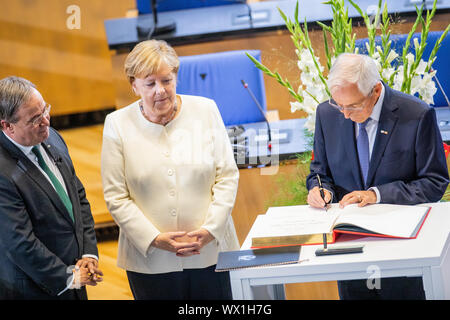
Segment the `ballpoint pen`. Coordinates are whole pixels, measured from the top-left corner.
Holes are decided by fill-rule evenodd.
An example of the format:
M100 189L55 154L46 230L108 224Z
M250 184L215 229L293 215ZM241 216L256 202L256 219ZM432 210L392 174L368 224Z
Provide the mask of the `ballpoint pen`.
M325 199L324 189L323 188L319 174L317 174L316 177L317 177L320 194L325 203L325 204L324 208L327 213L327 203ZM326 252L327 248L327 240L326 233L323 233L323 239L324 249Z

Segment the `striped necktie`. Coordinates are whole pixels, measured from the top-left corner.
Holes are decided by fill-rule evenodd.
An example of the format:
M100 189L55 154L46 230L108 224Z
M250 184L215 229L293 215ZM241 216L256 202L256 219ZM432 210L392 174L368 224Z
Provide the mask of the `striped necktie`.
M73 210L72 204L70 199L67 194L64 188L59 181L55 175L50 169L45 162L41 153L37 145L32 148L32 152L37 156L39 165L42 169L47 175L50 179L56 191L66 208L72 220L73 221L74 221Z
M361 123L358 124L359 130L359 132L357 140L357 148L359 161L362 175L364 180L364 185L366 182L368 173L369 165L369 144L368 135L366 129L366 127L367 123L371 120L370 116L365 122Z

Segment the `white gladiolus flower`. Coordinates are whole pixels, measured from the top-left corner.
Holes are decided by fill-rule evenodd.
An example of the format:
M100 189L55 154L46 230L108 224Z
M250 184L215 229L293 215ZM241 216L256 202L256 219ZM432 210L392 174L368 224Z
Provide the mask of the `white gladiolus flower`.
M414 46L416 52L418 51L420 46L418 38L414 38L413 40Z
M297 111L301 110L301 106L300 102L296 101L294 102L290 102L291 108L291 113L295 113L293 112Z
M390 64L399 56L394 50L391 50L388 55L386 59L386 61Z
M422 77L419 75L417 75L413 77L411 81L411 85L410 94L413 95L418 92L421 87L423 86L422 81Z
M395 73L395 69L393 68L385 68L387 69L382 69L381 71L381 75L384 80L387 81L389 80L391 76Z
M437 89L435 83L432 79L435 73L435 71L431 73L426 73L421 80L421 82L418 89L418 93L419 93L423 100L429 104L434 104L434 99L433 97L437 91Z
M425 72L426 66L427 68L427 63L421 59L418 66L416 70L416 74L418 74L423 75Z
M298 94L303 98L303 102L290 102L291 112L295 112L300 110L307 113L308 117L304 127L310 132L314 132L315 124L315 115L317 107L319 104L329 99L326 86L322 81L320 77L325 68L319 63L319 58L311 55L311 50L304 48L300 50L296 49L295 52L298 58L297 65L301 72L300 76L301 84L298 89ZM412 73L412 66L416 60L414 53L408 53L406 56L408 67L406 77L411 80L410 87L410 95L419 94L422 100L430 104L434 103L433 97L437 90L436 86L432 78L436 72L426 72L425 70L430 68L434 60L426 62L421 59L413 75ZM392 89L402 91L402 85L405 77L403 64L398 65L400 55L395 50L391 49L382 65L383 48L377 45L372 56L383 81L388 82L393 77L393 82ZM417 53L420 47L419 39L414 38L414 47ZM335 63L336 57L332 56L331 61L332 66ZM369 52L369 43L365 42L367 52ZM355 48L355 53L358 53L359 48ZM314 64L314 58L318 65Z
M408 63L408 75L410 72L411 67L415 60L415 56L411 53L408 53L406 56Z
M401 91L401 84L402 86L404 76L403 71L403 65L402 65L398 67L397 71L398 71L394 77L393 88L395 90Z
M310 115L307 119L306 124L305 122L304 128L308 130L310 132L314 133L315 129L315 119L316 121L315 113L314 115Z

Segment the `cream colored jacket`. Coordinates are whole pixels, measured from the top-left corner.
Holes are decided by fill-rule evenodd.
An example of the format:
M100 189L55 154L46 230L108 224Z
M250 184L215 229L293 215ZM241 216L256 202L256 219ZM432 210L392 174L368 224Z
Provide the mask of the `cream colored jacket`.
M202 268L217 264L218 251L239 250L239 245L231 214L237 191L239 174L225 128L215 102L207 98L184 95L180 95L182 100L181 109L177 117L165 126L152 123L145 119L141 113L137 102L106 116L104 127L101 167L104 196L109 211L120 228L118 256L117 265L126 270L143 273L163 273L192 268ZM205 227L216 239L202 248L199 255L182 258L174 253L149 246L160 232L181 231L192 231Z

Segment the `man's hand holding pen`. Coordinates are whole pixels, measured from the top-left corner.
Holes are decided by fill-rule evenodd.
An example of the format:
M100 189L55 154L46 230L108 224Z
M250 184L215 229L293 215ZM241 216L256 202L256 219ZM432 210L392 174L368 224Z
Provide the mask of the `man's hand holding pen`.
M332 197L330 192L327 190L322 188L324 196L323 198L321 195L320 188L317 186L310 190L308 194L307 200L308 204L312 207L319 208L327 208L330 202Z

